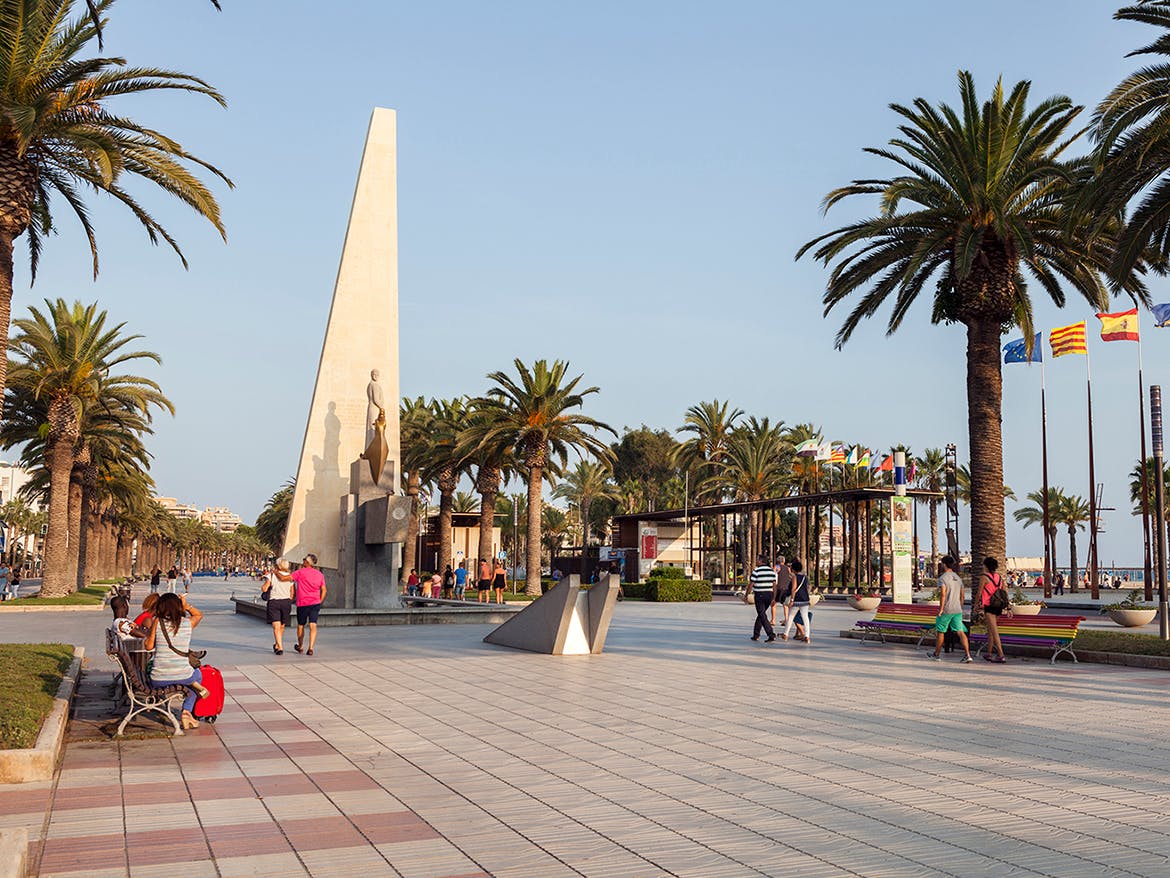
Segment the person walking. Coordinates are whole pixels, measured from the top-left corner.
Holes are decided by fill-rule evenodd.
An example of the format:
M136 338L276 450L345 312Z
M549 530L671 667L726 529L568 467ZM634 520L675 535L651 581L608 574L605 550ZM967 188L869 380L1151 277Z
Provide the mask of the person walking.
M267 593L266 618L272 627L274 640L273 650L276 655L283 655L283 632L290 624L293 601L294 582L289 572L289 564L286 559L281 558L276 561L276 567L266 578L263 591Z
M167 593L176 593L178 574L177 568L173 565L168 570L166 575L167 581Z
M777 573L767 562L765 556L760 556L756 567L751 571L749 579L752 599L755 606L756 614L751 641L758 641L762 629L767 636L765 642L773 642L776 638L774 629L768 613L776 599L777 583Z
M963 605L963 582L954 571L956 563L952 556L946 554L941 560L942 571L938 578L937 583L940 594L939 612L935 621L936 641L935 650L927 655L933 661L941 661L940 655L947 632L955 632L960 641L965 653L962 663L972 663L966 629L962 619Z
M771 621L775 629L777 606L781 607L783 614L783 622L786 626L790 613L790 609L787 602L790 594L794 578L791 568L787 565L785 555L780 555L774 568L777 574L777 583L776 600L771 607Z
M442 581L442 597L448 599L452 597L455 581L455 576L450 564L447 564L444 571Z
M455 571L455 599L462 601L464 597L468 575L466 567L466 562L461 561L458 565Z
M983 562L984 570L979 598L987 628L987 651L983 658L989 662L1004 663L1006 660L998 630L998 626L1001 615L1012 616L1006 592L1003 588L1002 579L997 572L998 560L992 557L986 557ZM1002 591L1002 597L996 593Z
M489 592L491 585L491 568L487 559L480 559L478 567L478 577L476 585L478 596L478 602L488 603L490 596Z
M0 559L0 600L4 600L15 599L16 595L10 592L10 586L9 582L10 570L6 562Z
M184 587L184 594L188 593L193 580L192 571L188 568L184 568L182 572L182 579Z
M504 594L506 587L506 570L503 564L502 560L497 560L494 567L492 584L495 594L495 603L504 603Z
M416 596L418 592L419 582L419 577L415 568L411 568L406 585L406 594L409 596Z
M799 560L794 560L790 565L794 578L788 600L789 608L785 630L781 636L783 640L788 640L793 624L799 624L803 629L805 643L811 643L811 599L810 588L807 576L803 572L803 566Z
M304 558L302 567L291 574L294 584L294 591L297 608L297 642L293 648L299 653L303 652L305 626L309 631L307 655L314 655L318 621L321 606L327 595L327 586L323 575L317 568L317 555L308 553Z
M1055 577L1054 582L1054 588L1053 593L1056 595L1063 595L1065 592L1065 586L1066 582L1064 574L1062 572L1058 572Z

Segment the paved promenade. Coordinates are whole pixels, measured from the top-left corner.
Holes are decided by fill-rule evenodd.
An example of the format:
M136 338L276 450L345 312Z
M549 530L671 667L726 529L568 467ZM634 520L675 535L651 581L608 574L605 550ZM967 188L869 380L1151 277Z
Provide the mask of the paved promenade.
M1003 666L930 663L907 647L860 646L835 635L859 616L842 607L817 608L813 645L749 643L750 612L741 605L620 605L605 656L555 658L486 647L482 625L322 630L317 656L273 655L261 624L229 615L223 587L203 593L208 619L195 638L226 671L232 699L220 723L184 737L70 744L57 786L0 787L0 825L29 825L42 877L98 878L265 875L546 878L565 876L1024 876L1164 876L1170 872L1169 675L1159 672L1018 660ZM0 617L0 639L13 640L12 620Z

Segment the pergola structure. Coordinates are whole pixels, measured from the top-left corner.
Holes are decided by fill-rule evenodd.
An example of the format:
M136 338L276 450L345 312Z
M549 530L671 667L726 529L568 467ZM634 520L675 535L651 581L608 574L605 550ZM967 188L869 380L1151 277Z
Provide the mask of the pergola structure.
M856 487L753 501L744 501L614 516L615 545L641 548L639 533L643 525L655 523L682 524L686 541L685 558L692 570L701 570L705 578L734 581L751 569L755 560L747 557L746 532L751 513L782 513L791 511L807 516L806 545L802 548L796 535L780 541L777 537L779 515L759 515L758 548L772 559L781 554L803 560L816 587L822 585L822 577L845 580L850 576L854 585L873 585L875 576L884 584L889 542L889 501L895 491L889 487ZM943 493L909 488L905 494L912 499L915 555L918 551L918 503L942 503ZM837 553L836 524L842 527L843 567L830 571ZM821 558L821 531L828 526L828 558ZM691 538L697 520L700 537ZM914 564L915 585L919 571Z

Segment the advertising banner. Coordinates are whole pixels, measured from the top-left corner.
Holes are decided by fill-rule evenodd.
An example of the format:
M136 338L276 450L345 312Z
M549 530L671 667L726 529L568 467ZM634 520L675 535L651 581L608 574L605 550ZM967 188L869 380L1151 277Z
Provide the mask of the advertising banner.
M891 523L893 566L893 600L897 603L912 603L914 551L913 540L913 501L907 496L893 496L891 500Z

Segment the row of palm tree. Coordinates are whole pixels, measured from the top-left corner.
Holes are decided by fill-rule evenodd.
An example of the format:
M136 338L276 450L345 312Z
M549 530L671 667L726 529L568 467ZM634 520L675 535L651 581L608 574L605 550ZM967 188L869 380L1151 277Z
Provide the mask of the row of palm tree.
M1050 486L1048 490L1047 507L1049 530L1044 536L1047 542L1046 553L1051 559L1054 571L1058 566L1057 551L1058 528L1062 526L1067 529L1069 544L1070 586L1076 592L1079 580L1076 534L1078 530L1083 530L1090 519L1090 508L1088 502L1080 496L1066 493L1062 488ZM1043 528L1045 509L1045 496L1043 490L1034 490L1027 495L1027 500L1032 504L1016 509L1012 516L1025 527L1036 526Z
M1108 310L1112 293L1149 306L1145 277L1150 271L1165 272L1170 255L1170 62L1170 0L1148 0L1119 9L1114 18L1145 23L1161 29L1157 40L1133 53L1158 59L1122 81L1096 108L1084 140L1077 121L1084 109L1062 95L1032 103L1029 81L1007 88L998 81L985 99L979 99L971 73L959 71L960 107L918 98L909 105L891 104L901 123L887 147L865 150L896 165L893 177L856 180L827 194L824 209L859 196L877 202L877 213L820 235L799 249L797 259L809 253L831 269L823 296L826 314L849 300L855 301L836 338L842 347L862 323L888 304L887 334L897 331L924 290L930 290L933 323L960 324L966 331L968 430L971 467L971 546L974 557L1005 555L1001 418L1002 396L1000 345L1005 328L1018 327L1030 345L1033 334L1032 281L1060 308L1070 288L1096 311Z

